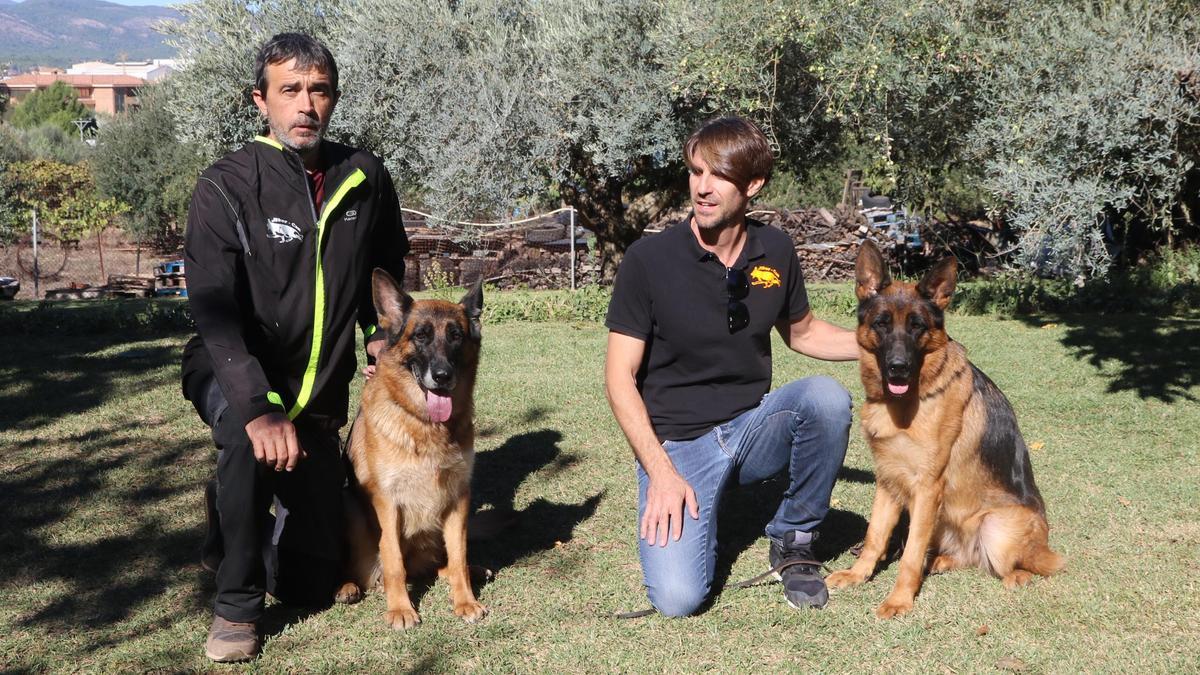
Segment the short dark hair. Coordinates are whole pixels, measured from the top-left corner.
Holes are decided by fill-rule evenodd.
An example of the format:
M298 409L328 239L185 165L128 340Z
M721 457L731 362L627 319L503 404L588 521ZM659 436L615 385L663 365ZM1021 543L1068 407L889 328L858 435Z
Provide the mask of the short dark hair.
M264 95L268 93L265 73L267 65L280 63L296 58L298 68L313 68L329 75L334 91L338 91L338 72L335 60L327 47L315 38L304 33L280 33L269 39L260 49L255 61L255 88Z
M770 178L773 165L773 153L769 143L762 131L751 121L735 116L727 116L710 119L704 122L694 131L684 144L684 161L692 168L692 157L698 154L716 175L731 182L745 193L753 180L761 178L764 182Z

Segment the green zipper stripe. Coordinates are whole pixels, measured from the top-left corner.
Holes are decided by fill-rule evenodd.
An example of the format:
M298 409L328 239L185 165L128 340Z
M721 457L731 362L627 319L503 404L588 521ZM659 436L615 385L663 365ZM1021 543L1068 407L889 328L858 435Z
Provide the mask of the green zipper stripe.
M281 151L285 149L280 143L270 138L259 135L254 137L254 140L271 146Z
M288 414L289 419L295 419L302 411L311 396L317 372L323 339L323 326L325 311L325 295L322 260L322 245L327 216L333 212L348 192L365 181L365 173L360 169L356 169L338 188L327 202L317 223L316 263L313 332L312 344L309 359L296 402Z
M374 325L367 326L364 330L364 338L370 338L377 330L377 326L373 324Z

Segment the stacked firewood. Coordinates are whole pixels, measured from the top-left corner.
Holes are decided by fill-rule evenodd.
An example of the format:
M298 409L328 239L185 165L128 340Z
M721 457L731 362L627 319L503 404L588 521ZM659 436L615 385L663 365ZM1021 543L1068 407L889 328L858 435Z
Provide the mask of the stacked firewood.
M811 281L840 281L853 278L856 258L860 244L871 231L864 216L856 210L819 208L815 209L759 211L751 214L753 218L780 228L791 236L806 280ZM873 237L883 248L890 248L890 243L878 237Z
M103 288L108 297L148 297L153 294L155 283L153 276L119 274L117 275L109 275L108 282Z

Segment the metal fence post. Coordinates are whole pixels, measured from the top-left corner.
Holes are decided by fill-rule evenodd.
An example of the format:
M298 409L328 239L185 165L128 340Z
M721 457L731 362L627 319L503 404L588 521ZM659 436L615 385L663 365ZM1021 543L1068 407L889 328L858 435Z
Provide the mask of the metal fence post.
M37 300L40 294L39 283L40 276L38 244L38 222L36 210L31 210L32 220L33 259L34 295L34 299Z
M575 243L576 234L575 217L575 207L570 207L569 245L570 249L570 265L571 287L572 291L576 290L576 266Z

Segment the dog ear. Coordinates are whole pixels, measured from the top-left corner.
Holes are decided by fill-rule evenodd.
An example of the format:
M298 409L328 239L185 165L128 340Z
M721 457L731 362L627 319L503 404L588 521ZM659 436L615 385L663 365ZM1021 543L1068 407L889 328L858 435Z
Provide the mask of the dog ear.
M931 301L941 309L945 310L949 303L956 285L957 275L957 260L953 257L949 257L940 261L931 269L927 272L917 286L918 293L923 297Z
M891 278L881 253L873 241L867 239L862 242L856 263L856 296L860 302L877 294L891 283Z
M413 303L413 298L404 292L392 276L381 268L375 268L372 274L372 292L373 302L378 315L379 326L387 332L395 334L402 332Z
M483 277L481 276L462 299L460 303L464 308L469 322L471 338L476 341L481 340L481 324L480 319L483 307Z

